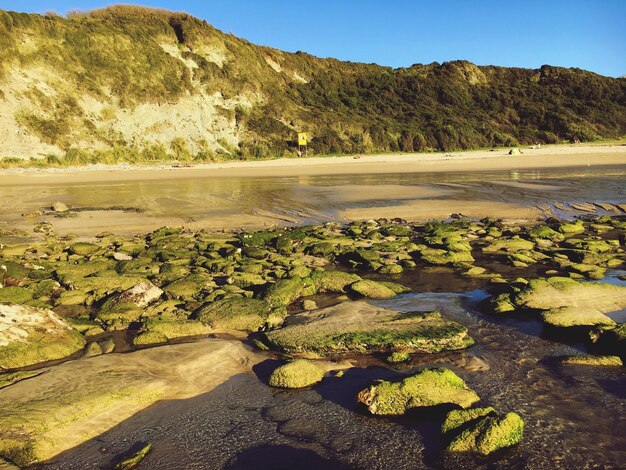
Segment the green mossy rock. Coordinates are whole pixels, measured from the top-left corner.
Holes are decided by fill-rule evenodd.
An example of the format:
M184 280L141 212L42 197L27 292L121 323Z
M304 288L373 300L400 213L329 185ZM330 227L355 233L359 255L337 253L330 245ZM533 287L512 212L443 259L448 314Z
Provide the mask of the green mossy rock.
M161 334L169 340L184 337L192 337L207 334L212 330L201 322L196 320L164 320L152 318L144 320L142 328L149 332Z
M0 369L12 369L24 367L44 362L66 358L83 349L86 342L83 336L51 311L17 304L1 304L0 309Z
M425 313L421 312L409 313L401 313L393 310L376 307L365 302L344 302L334 306L303 313L297 315L297 320L279 329L266 332L267 344L273 348L286 353L314 357L322 357L348 353L367 354L377 352L390 353L395 351L418 352L439 352L445 350L463 349L473 344L473 340L468 334L466 328L454 322L443 320L438 312Z
M484 455L488 455L500 449L510 447L520 442L523 436L524 427L524 423L521 417L515 413L509 413L503 417L491 413L473 422L470 421L469 426L462 430L450 443L447 447L447 450L453 452L472 452Z
M520 238L512 238L510 239L498 239L493 241L481 250L485 253L513 253L521 251L530 251L534 249L534 242Z
M573 223L569 223L561 224L557 229L562 233L568 235L580 234L585 232L585 228L583 223L580 219Z
M624 366L623 362L621 358L617 356L606 356L584 355L576 355L574 356L569 356L562 359L562 364L575 365L604 366Z
M377 271L381 274L392 275L398 275L402 273L403 273L404 269L398 264L393 263L385 265L381 268Z
M350 290L365 297L373 299L388 299L397 296L396 292L380 282L369 280L360 280L350 285Z
M448 413L441 429L441 433L445 436L470 422L486 416L495 413L495 409L491 407L485 408L473 408L469 409L453 410Z
M23 304L33 299L33 293L29 290L25 288L21 287L13 286L6 287L0 288L0 303L8 303Z
M404 351L396 351L391 354L392 355L387 356L386 361L393 364L398 363L407 362L411 360L411 356L408 352Z
M313 295L317 292L315 285L309 278L303 279L299 277L279 280L275 283L268 286L262 294L261 298L267 301L274 307L287 306L304 296Z
M461 263L472 263L475 261L470 251L456 251L434 248L424 247L419 250L419 256L422 261L434 265L453 265Z
M531 238L536 239L545 239L557 242L563 241L565 237L564 237L563 233L558 232L547 226L543 225L539 225L529 229L527 233Z
M133 345L138 346L147 346L152 345L163 344L167 343L168 339L164 334L157 332L151 331L147 331L139 334L133 340Z
M84 242L78 242L71 245L68 250L71 254L82 256L91 256L95 254L101 250L101 246L97 244Z
M272 318L272 307L269 302L259 299L242 298L229 298L206 304L199 309L196 313L196 318L213 329L220 331L229 331L233 330L237 331L252 332L260 330L270 323L274 326L278 323L282 322L282 318Z
M512 301L516 306L529 309L539 310L545 322L551 325L559 327L584 326L595 326L599 325L612 326L616 323L608 317L604 313L626 308L626 287L597 283L579 282L572 279L560 277L553 277L545 279L532 279L522 291L513 296Z
M455 405L466 408L481 400L476 393L467 387L464 381L449 369L440 368L438 369L426 369L412 376L405 378L399 382L382 381L360 392L358 396L358 401L366 405L371 413L377 415L404 415L408 410L441 405Z
M299 359L279 367L273 371L269 378L268 384L273 387L294 389L307 387L316 384L322 380L325 372L323 368L310 361Z
M349 285L361 280L361 277L355 274L338 271L317 271L312 274L310 278L316 288L319 292L323 292L346 293Z

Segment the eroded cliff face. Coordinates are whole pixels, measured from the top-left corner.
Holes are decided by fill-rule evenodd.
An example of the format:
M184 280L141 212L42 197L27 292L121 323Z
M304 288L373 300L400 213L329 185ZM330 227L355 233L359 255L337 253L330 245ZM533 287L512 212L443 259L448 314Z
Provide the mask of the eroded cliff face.
M450 150L479 147L621 136L626 132L626 79L614 79L579 70L545 66L538 70L477 66L465 61L419 65L402 69L321 59L299 52L294 54L256 45L217 30L205 22L185 14L134 7L112 7L66 18L0 11L0 157L39 158L50 155L62 157L73 151L86 153L69 158L101 162L177 159L203 161L230 158L265 158L293 153L296 131L308 131L312 153Z

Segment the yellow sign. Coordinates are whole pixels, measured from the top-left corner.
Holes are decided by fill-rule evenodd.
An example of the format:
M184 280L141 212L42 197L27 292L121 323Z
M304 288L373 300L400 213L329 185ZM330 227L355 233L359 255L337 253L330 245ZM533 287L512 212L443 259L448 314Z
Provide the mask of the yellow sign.
M306 146L307 144L307 134L305 133L298 133L298 145L301 146Z

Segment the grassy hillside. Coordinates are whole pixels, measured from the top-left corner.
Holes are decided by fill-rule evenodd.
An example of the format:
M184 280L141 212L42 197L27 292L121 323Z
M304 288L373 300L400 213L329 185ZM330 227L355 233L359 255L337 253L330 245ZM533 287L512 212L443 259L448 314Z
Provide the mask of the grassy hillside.
M477 66L465 61L419 65L400 69L317 58L301 52L293 54L258 46L215 29L205 22L185 14L134 7L117 6L65 18L0 11L0 132L9 137L0 146L0 157L45 157L50 163L100 161L104 162L175 159L202 161L235 158L267 158L293 153L295 132L306 131L311 135L310 153L331 153L450 150L495 146L613 138L626 134L626 79L607 78L584 70L544 66L538 70Z

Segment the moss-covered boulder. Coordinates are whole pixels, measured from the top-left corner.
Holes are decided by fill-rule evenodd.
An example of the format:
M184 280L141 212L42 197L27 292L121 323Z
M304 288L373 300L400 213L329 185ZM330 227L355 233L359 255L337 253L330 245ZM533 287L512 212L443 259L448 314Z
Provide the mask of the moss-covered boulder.
M424 247L419 250L419 256L421 260L427 263L435 265L453 265L463 263L472 263L475 261L470 251L457 251L435 248Z
M27 302L33 299L33 293L29 290L23 287L13 286L0 288L0 303L11 303L22 304Z
M534 249L535 245L532 241L517 237L513 238L507 239L496 239L482 249L483 253L513 253L521 251L529 251Z
M207 334L212 330L201 322L196 320L165 320L154 318L148 318L143 321L142 330L160 334L164 336L169 340L178 338L198 336Z
M395 351L385 358L388 363L394 364L398 363L407 362L411 360L411 354L405 351Z
M531 228L527 232L530 238L537 239L543 239L550 240L554 242L558 242L563 241L565 237L562 232L558 232L547 226L543 225L538 225Z
M266 300L241 297L232 297L203 305L196 313L195 317L203 323L218 331L234 331L252 332L257 331L268 325L275 326L282 322L282 316L277 314L273 315L271 304Z
M325 370L314 363L303 359L298 359L284 365L280 366L273 371L268 380L269 385L273 387L294 389L307 387L315 384L321 381L324 375Z
M263 291L261 298L269 302L272 307L287 306L302 297L315 294L317 290L314 284L309 278L303 279L297 276L292 278L282 279L273 284L271 284Z
M102 249L98 244L92 243L82 242L78 242L71 245L68 250L71 254L82 256L92 256Z
M547 324L560 327L583 326L595 326L599 325L614 326L615 322L603 313L614 311L626 308L626 287L599 283L578 282L572 279L560 277L553 277L545 279L532 279L522 291L513 296L513 302L517 307L538 310Z
M168 339L165 335L159 332L153 331L144 331L139 334L133 338L133 345L138 346L149 346L163 344L167 343Z
M310 278L316 288L320 292L326 292L345 293L348 291L347 287L356 282L361 280L361 277L355 274L338 271L318 271L311 274Z
M321 357L344 353L355 353L366 354L376 352L390 353L394 351L419 352L436 352L460 349L470 346L473 342L465 327L454 322L442 319L438 312L425 313L421 312L403 313L388 309L376 307L364 302L345 302L334 306L299 314L285 326L279 329L266 332L267 343L273 348L286 353L315 357Z
M0 309L0 369L10 369L19 368L53 360L62 359L82 350L86 342L83 336L67 324L52 311L16 304L1 304Z
M360 280L350 285L350 291L371 299L388 299L397 296L396 292L384 284L373 280Z
M580 219L573 223L566 223L559 225L558 230L562 233L568 235L573 235L583 233L585 232L585 228L583 223Z
M480 408L482 409L454 410L449 413L442 427L443 434L450 439L447 450L453 452L472 452L484 455L488 455L500 449L510 447L520 442L523 436L524 423L521 417L515 413L509 413L504 416L499 416L493 408Z
M444 405L454 405L463 408L469 407L480 400L477 394L468 387L462 379L449 369L440 368L438 369L426 369L412 376L407 377L398 382L381 381L360 392L358 396L358 401L366 405L370 413L377 415L404 415L408 410Z

